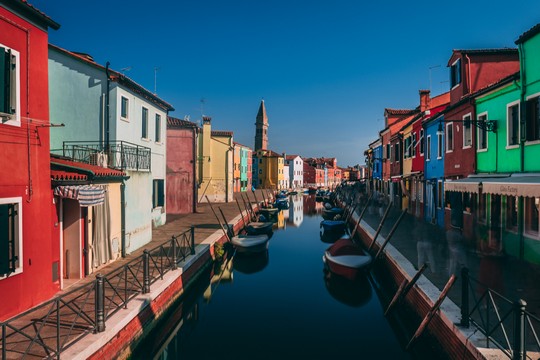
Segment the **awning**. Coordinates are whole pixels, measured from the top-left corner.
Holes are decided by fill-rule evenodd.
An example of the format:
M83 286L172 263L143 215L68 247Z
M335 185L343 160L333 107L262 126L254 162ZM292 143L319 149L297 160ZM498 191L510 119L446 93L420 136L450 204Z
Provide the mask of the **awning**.
M484 178L465 178L451 181L447 179L444 183L444 191L466 192L479 193L479 186Z
M105 195L105 191L103 188L93 185L73 185L69 186L57 186L54 190L54 195L64 198L73 199L79 201L81 207L85 207L103 204Z
M540 197L540 175L515 174L510 177L486 179L483 182L483 192L485 193L513 196L534 197Z

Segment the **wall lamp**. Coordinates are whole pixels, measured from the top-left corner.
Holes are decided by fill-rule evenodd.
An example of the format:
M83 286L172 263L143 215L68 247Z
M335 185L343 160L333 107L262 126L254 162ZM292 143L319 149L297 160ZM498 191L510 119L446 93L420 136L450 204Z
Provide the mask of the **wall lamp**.
M471 124L475 126L480 129L490 132L497 133L497 120L456 120L446 119L444 120L439 120L438 129L436 133L438 135L442 135L444 134L442 126L442 123L450 123L455 122L462 123L466 126L470 126Z

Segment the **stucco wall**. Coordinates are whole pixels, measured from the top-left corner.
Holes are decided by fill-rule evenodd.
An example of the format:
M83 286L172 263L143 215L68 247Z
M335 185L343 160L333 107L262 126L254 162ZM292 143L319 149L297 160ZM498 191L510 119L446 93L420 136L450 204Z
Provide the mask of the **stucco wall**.
M152 175L148 172L127 171L127 175L131 177L126 182L125 196L126 238L126 251L129 253L139 248L150 241L152 236L151 221L152 202L151 191L140 189L151 189L152 183Z

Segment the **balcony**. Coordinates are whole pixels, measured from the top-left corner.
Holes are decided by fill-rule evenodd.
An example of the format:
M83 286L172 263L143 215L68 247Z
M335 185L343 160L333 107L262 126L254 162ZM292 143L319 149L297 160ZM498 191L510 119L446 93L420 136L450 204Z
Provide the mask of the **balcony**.
M67 141L63 142L62 155L73 160L85 163L122 170L141 171L151 171L151 149L146 147L123 141L111 141L107 150L104 146L102 142L96 141L81 142L77 141Z

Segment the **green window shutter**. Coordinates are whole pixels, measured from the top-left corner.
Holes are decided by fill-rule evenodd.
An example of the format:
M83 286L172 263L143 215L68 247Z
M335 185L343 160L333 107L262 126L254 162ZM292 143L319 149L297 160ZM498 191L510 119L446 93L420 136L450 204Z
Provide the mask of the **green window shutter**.
M0 112L5 113L9 113L9 99L8 97L10 93L9 89L10 87L9 81L10 79L9 66L10 58L8 53L7 53L5 48L0 47Z
M157 180L158 182L158 206L163 206L164 204L164 180Z
M0 207L0 276L7 275L9 272L9 264L10 250L9 227L9 204L1 204Z

